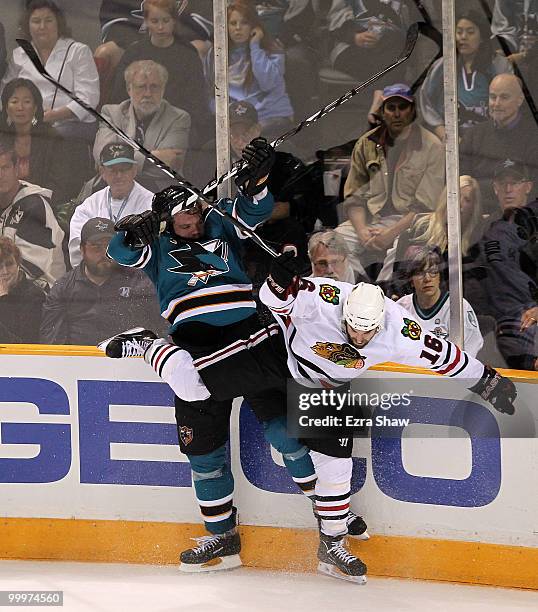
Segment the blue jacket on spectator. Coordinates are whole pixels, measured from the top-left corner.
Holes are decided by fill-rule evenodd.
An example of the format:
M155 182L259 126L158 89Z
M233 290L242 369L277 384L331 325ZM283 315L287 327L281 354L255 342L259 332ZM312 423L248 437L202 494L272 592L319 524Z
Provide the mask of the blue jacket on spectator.
M229 62L229 93L230 101L246 100L254 106L261 124L265 120L280 117L293 117L293 112L289 98L286 92L284 79L285 67L285 57L283 53L267 53L258 42L251 41L249 46L239 46L230 51ZM214 85L214 62L213 49L212 47L206 57L204 66L207 78L212 89ZM245 78L250 64L254 78L250 85L245 85ZM214 111L214 99L211 105Z

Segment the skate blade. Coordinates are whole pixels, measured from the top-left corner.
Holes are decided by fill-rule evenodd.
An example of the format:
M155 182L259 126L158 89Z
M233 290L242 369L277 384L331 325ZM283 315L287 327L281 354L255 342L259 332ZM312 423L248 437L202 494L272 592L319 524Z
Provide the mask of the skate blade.
M318 565L318 571L327 575L340 579L352 582L361 585L366 584L367 580L365 575L358 576L354 576L350 575L344 573L339 570L334 565L320 561Z
M181 562L179 568L180 571L187 573L198 573L215 571L230 570L242 566L242 562L239 555L237 554L223 557L219 557L208 562L200 564L189 564Z
M353 534L348 533L348 537L351 537L357 540L365 541L370 539L370 537L366 529L363 533L355 535Z
M107 347L111 340L112 340L121 334L115 334L115 335L102 341L98 343L97 348L99 350L105 353ZM142 327L137 327L125 331L120 333L122 334L127 333L134 333L139 332L144 330L144 328Z

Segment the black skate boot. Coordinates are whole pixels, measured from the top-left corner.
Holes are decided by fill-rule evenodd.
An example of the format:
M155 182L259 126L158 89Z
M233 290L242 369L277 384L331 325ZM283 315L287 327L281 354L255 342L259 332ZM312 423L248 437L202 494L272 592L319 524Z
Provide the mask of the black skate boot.
M242 565L239 555L241 548L241 543L239 534L235 526L233 529L222 534L217 534L194 538L198 545L181 553L180 558L181 563L179 567L180 571L193 573L198 572L217 571L236 568Z
M320 542L318 550L318 571L327 575L360 584L366 584L366 577L367 567L361 560L350 553L343 545L345 535L335 536L330 536L320 533Z
M138 327L125 331L99 343L97 348L105 353L109 358L137 357L141 357L147 349L157 337L155 333L142 327Z
M349 536L354 537L360 540L369 540L369 535L367 531L367 526L363 518L357 515L349 509L346 521ZM318 524L318 529L321 533L321 518L316 509L315 500L312 500L314 516Z
M367 526L363 518L357 515L353 512L350 509L346 520L348 531L348 535L356 538L360 540L369 540L369 535L367 531Z

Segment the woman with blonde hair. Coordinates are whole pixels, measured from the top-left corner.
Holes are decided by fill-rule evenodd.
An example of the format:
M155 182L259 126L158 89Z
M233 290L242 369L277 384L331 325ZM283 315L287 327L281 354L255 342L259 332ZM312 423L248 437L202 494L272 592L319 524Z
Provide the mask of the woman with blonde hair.
M486 226L483 217L482 199L479 185L475 178L463 174L460 178L460 210L462 255L464 286L466 297L477 312L481 313L487 311L485 296L480 284L484 272L481 265L481 253L480 242ZM418 216L408 232L400 236L395 252L391 284L393 293L401 297L405 291L406 279L402 277L401 271L405 268L405 263L411 260L417 251L425 247L438 250L443 258L442 272L446 274L448 257L447 198L446 186L440 195L437 207L434 212Z

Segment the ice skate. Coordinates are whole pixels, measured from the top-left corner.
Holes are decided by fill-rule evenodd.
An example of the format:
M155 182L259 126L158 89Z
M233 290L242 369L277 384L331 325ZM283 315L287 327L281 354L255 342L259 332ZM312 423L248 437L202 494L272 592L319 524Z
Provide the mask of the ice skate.
M363 518L357 515L353 511L349 510L347 519L346 520L348 531L348 535L355 538L359 540L368 540L370 536L367 531L367 526Z
M192 539L197 542L197 546L182 552L180 556L181 563L179 567L180 571L192 573L232 569L242 565L239 553L241 549L241 543L239 534L235 528L230 531L223 534L214 534Z
M141 357L157 337L155 333L141 327L137 327L118 334L99 343L97 348L105 353L109 358Z
M367 567L361 560L350 553L343 545L345 535L335 536L330 536L320 533L320 542L318 550L318 571L333 577L353 582L357 584L366 584L366 577Z

